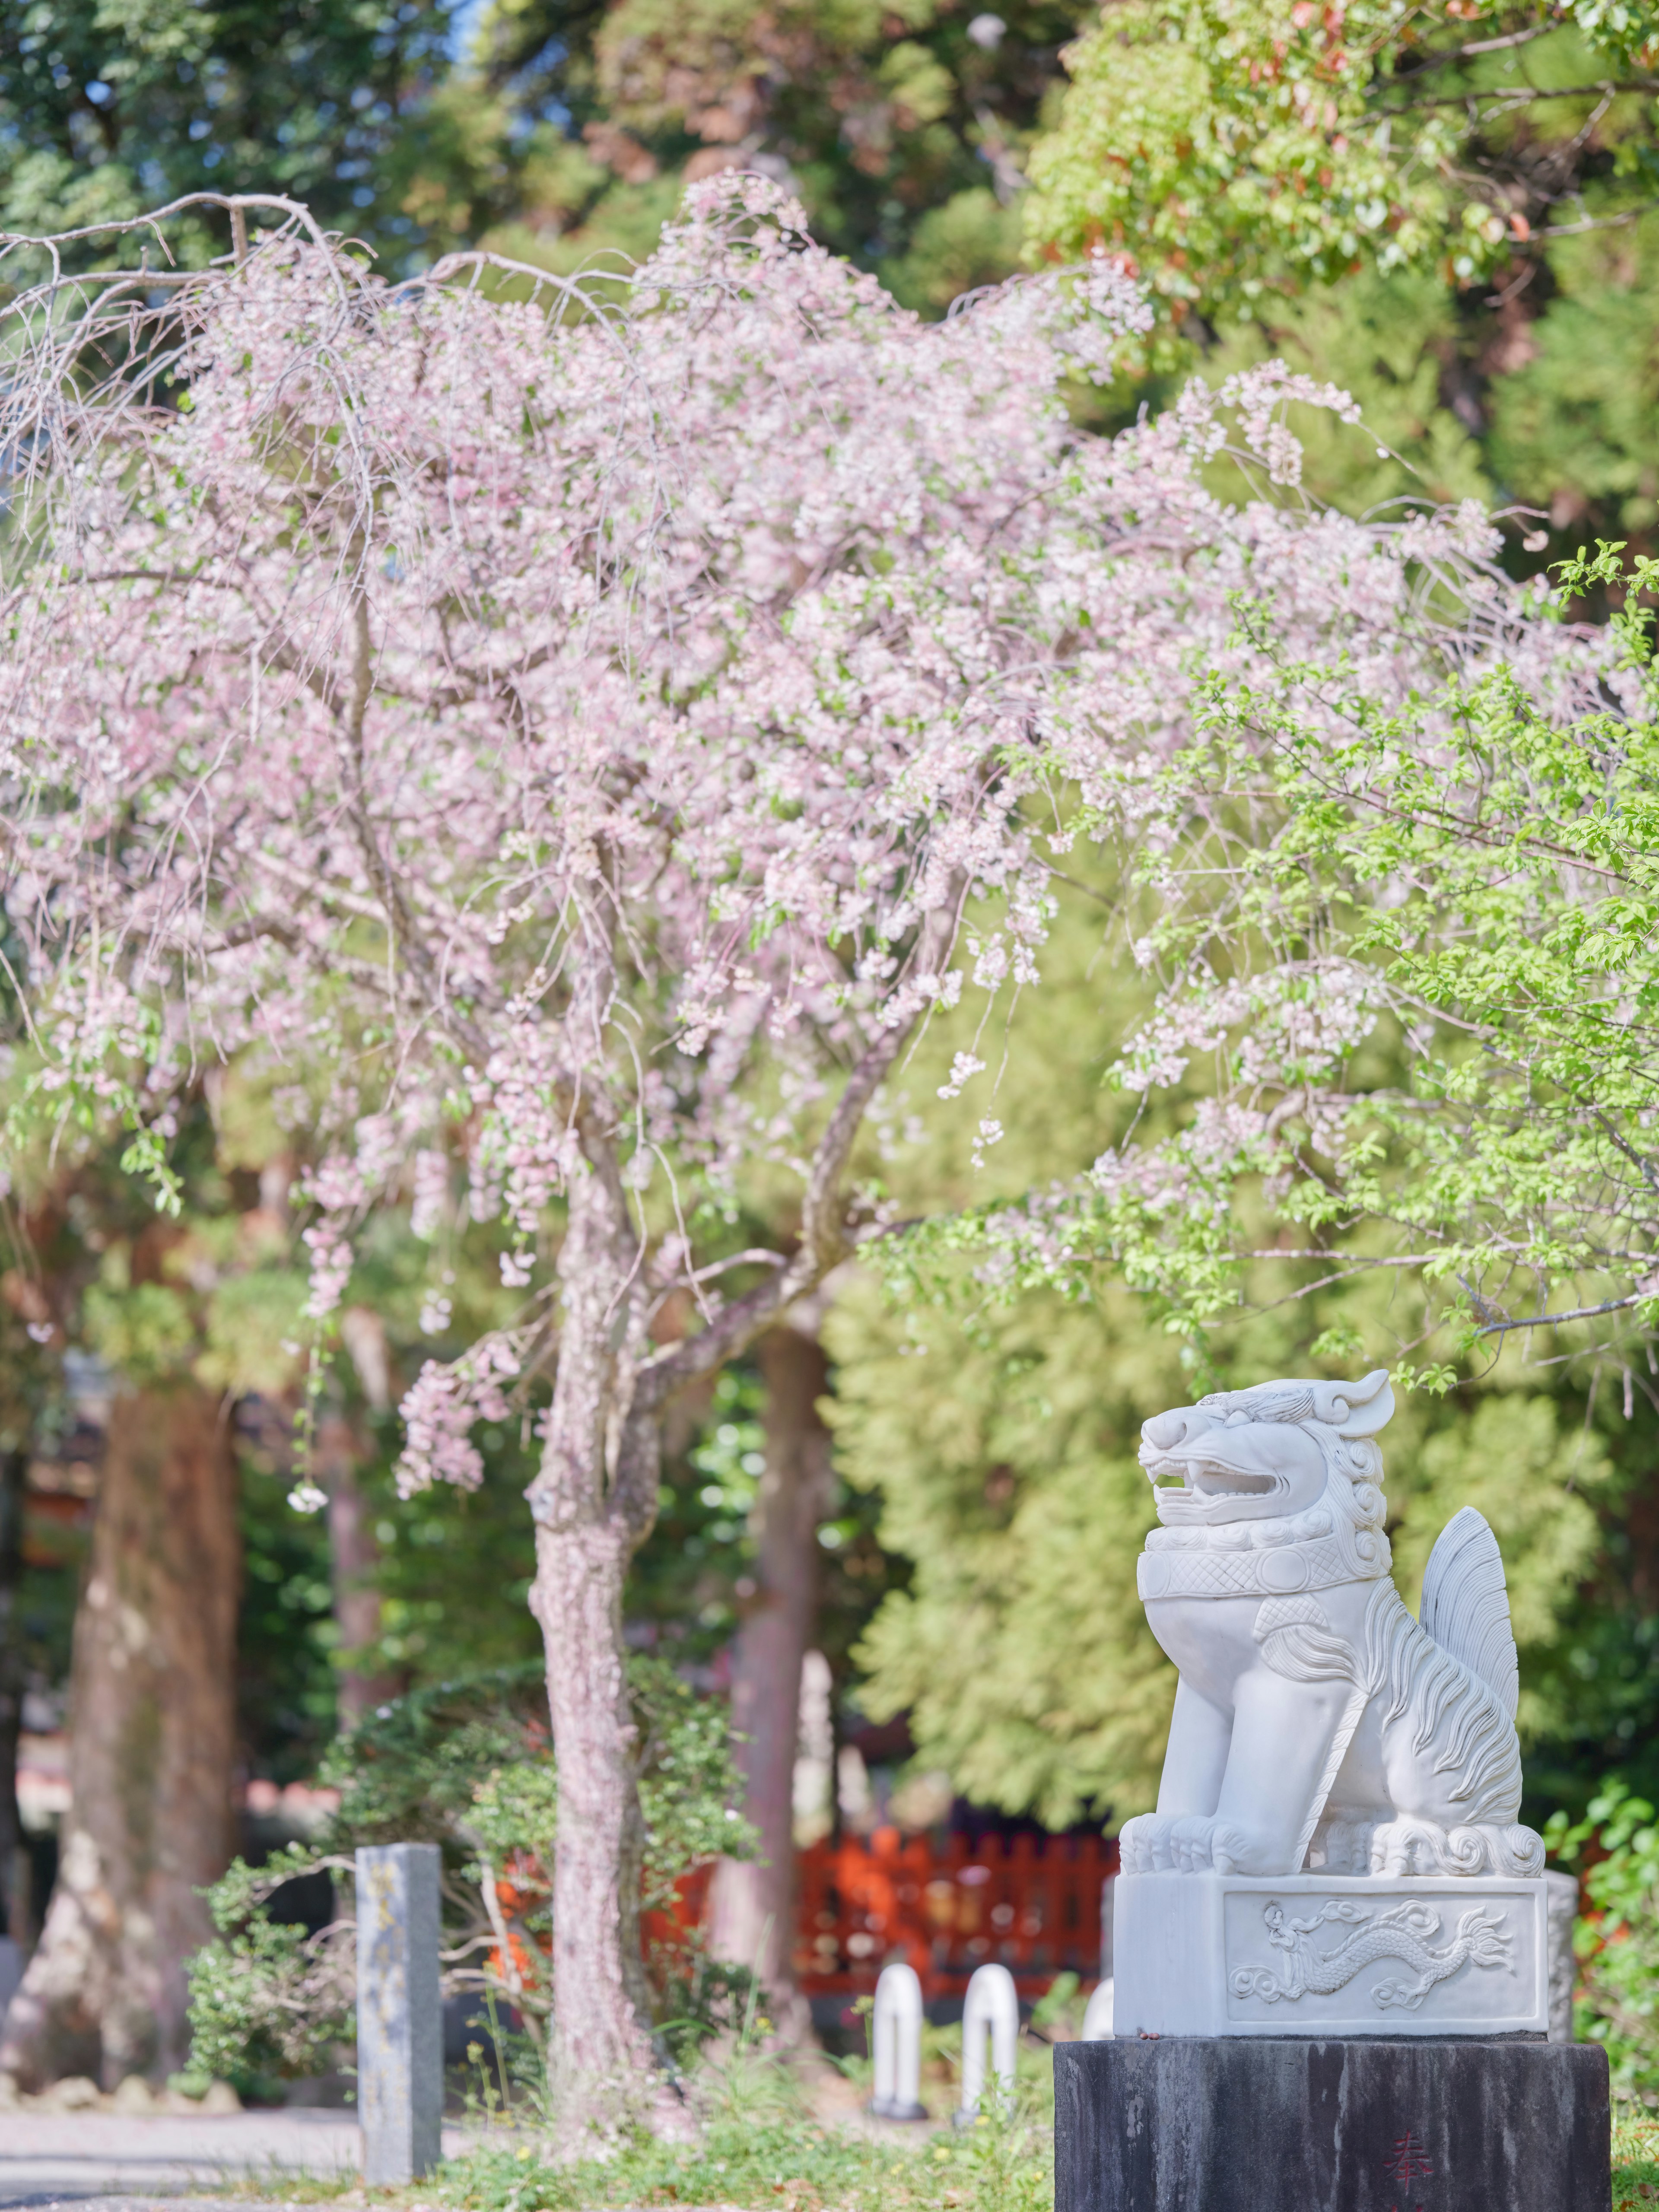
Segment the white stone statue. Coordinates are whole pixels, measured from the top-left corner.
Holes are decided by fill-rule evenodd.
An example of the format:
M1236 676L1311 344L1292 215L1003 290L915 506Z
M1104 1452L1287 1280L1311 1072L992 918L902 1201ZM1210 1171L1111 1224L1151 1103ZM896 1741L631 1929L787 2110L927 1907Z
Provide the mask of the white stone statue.
M1153 1633L1181 1674L1156 1814L1129 1821L1121 1834L1124 1869L1289 1874L1306 1867L1352 1874L1535 1875L1543 1868L1542 1838L1517 1822L1522 1774L1515 1720L1518 1674L1501 1559L1490 1526L1471 1508L1456 1514L1437 1540L1425 1576L1421 1622L1413 1620L1390 1582L1380 1449L1375 1440L1395 1404L1385 1371L1353 1385L1285 1380L1207 1398L1146 1421L1139 1457L1155 1486L1159 1521L1139 1564L1139 1587Z
M1155 1487L1159 1521L1139 1563L1139 1587L1153 1633L1180 1673L1157 1811L1125 1824L1115 1910L1115 2033L1543 2033L1548 2011L1542 1838L1521 1824L1516 1661L1501 1560L1491 1528L1473 1509L1457 1513L1437 1539L1425 1579L1421 1621L1413 1619L1391 1583L1377 1433L1394 1410L1388 1376L1379 1370L1355 1385L1289 1379L1208 1397L1146 1422L1140 1458Z

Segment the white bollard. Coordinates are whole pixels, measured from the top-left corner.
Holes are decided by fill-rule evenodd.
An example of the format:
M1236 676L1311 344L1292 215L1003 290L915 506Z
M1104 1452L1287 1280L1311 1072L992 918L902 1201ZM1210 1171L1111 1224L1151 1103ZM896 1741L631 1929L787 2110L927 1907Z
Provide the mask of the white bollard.
M1114 2033L1114 1980L1109 1977L1098 1984L1090 1997L1085 2009L1081 2035L1083 2041L1110 2039Z
M359 2115L364 2148L364 2180L372 2185L406 2183L429 2176L440 2159L443 2087L440 1961L440 1851L433 1844L360 1848L356 1854L357 1911L357 2042Z
M980 1966L969 1979L963 2011L961 2104L956 2117L958 2124L969 2124L977 2113L986 2084L986 2039L988 2032L991 2048L991 2070L1002 2097L1012 2095L1015 2083L1019 2009L1016 1984L1009 1970L998 1963Z
M921 1990L918 1975L909 1965L898 1961L883 1968L875 1992L872 2028L874 2093L869 2109L872 2117L909 2122L928 2117L920 2100L921 2034L923 2014Z

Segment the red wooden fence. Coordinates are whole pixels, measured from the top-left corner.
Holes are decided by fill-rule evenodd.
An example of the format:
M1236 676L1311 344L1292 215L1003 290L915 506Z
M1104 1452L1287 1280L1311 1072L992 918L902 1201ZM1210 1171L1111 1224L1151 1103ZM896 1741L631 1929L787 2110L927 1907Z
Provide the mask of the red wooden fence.
M1008 1966L1022 1996L1038 1996L1062 1970L1091 1981L1100 1972L1102 1884L1117 1870L1117 1845L1097 1837L1020 1835L971 1839L952 1832L939 1849L925 1835L903 1839L895 1828L881 1828L870 1838L817 1844L799 1854L794 1973L806 1994L856 1996L872 1990L882 1965L901 1956L916 1969L927 1999L963 1992L972 1971L991 1960Z
M793 1963L797 1982L807 1996L855 1996L872 1990L882 1966L900 1957L916 1968L926 1999L963 1994L974 1969L991 1960L1008 1966L1022 1996L1036 1998L1066 1970L1091 1983L1100 1972L1102 1885L1117 1869L1117 1845L1097 1837L1018 1835L971 1839L953 1832L939 1848L925 1834L905 1838L887 1826L869 1837L817 1844L798 1855L798 1897ZM647 1946L683 1942L702 1918L711 1868L704 1865L681 1877L673 1908L642 1915ZM513 1917L546 1887L539 1865L525 1859L497 1888L505 1911ZM512 1939L520 1971L534 1977L538 1965L516 1936Z

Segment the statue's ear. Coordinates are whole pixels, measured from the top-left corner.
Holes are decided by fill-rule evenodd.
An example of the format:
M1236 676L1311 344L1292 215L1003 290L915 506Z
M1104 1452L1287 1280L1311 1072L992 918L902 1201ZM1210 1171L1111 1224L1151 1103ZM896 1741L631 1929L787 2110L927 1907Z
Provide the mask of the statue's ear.
M1346 1437L1374 1436L1388 1421L1395 1412L1395 1398L1387 1370L1378 1369L1354 1383L1321 1383L1315 1386L1315 1419L1333 1427Z

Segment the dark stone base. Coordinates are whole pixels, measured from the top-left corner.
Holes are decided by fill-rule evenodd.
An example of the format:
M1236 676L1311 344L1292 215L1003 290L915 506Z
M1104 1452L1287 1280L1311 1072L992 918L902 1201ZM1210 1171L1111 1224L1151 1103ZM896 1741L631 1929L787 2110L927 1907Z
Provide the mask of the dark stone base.
M1166 2038L1060 2045L1054 2049L1056 2212L1609 2212L1610 2100L1607 2057L1601 2047L1529 2041Z

